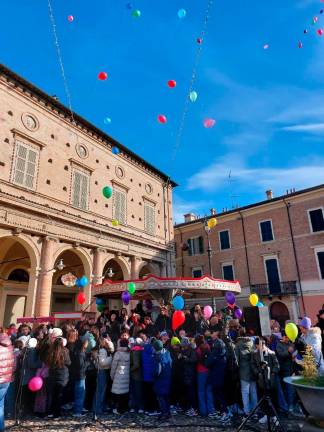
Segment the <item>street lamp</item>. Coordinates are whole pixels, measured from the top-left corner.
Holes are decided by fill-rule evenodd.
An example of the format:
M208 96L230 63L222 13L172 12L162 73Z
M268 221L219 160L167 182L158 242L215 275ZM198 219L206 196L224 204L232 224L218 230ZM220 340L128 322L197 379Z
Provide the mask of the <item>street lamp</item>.
M207 252L208 256L209 273L212 278L213 276L212 264L211 262L212 252L210 240L210 233L211 229L208 224L208 220L206 217L204 220L204 228L206 233L208 244Z

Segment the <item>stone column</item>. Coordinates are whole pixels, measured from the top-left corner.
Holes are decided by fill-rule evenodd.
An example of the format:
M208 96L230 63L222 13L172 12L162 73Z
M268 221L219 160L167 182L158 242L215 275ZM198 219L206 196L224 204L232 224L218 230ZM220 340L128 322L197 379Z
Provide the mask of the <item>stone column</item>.
M96 248L93 253L93 283L94 285L103 283L102 282L103 276L103 268L102 264L104 253L106 252L104 249L100 248Z
M142 259L135 256L132 256L131 259L131 279L134 280L139 278L139 274L138 270L140 265L142 261Z
M35 312L36 316L49 316L50 312L51 301L52 285L52 278L54 271L54 265L53 256L54 246L56 239L49 237L45 237L43 240L41 254L41 268L39 273L37 293Z

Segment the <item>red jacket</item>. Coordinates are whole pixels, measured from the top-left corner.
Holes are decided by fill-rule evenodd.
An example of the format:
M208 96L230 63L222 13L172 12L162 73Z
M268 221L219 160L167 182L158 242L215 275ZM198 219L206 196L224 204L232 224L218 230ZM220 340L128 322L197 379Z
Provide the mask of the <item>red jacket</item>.
M13 348L10 339L6 333L0 333L0 384L11 382L13 378L14 365L14 361Z

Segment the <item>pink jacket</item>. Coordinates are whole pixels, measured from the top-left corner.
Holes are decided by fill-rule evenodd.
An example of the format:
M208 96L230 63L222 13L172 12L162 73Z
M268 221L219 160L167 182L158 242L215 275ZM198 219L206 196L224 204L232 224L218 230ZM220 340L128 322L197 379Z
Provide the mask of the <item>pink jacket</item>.
M13 380L14 364L14 360L13 349L10 338L4 333L0 333L0 384L11 382Z

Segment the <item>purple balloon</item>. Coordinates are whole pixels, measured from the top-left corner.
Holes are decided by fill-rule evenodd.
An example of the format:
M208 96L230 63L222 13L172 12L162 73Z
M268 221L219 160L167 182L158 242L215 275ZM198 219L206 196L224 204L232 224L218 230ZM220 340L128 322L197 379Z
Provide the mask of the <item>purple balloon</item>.
M239 308L237 308L234 313L236 318L238 319L242 319L241 318L243 314L241 309Z
M235 304L235 296L234 294L230 292L226 292L225 297L228 304L233 305Z
M131 297L130 293L128 291L124 291L121 296L122 301L124 305L128 305L130 301Z
M152 299L145 299L144 301L145 307L149 310L151 310L153 306L153 304L151 300Z

